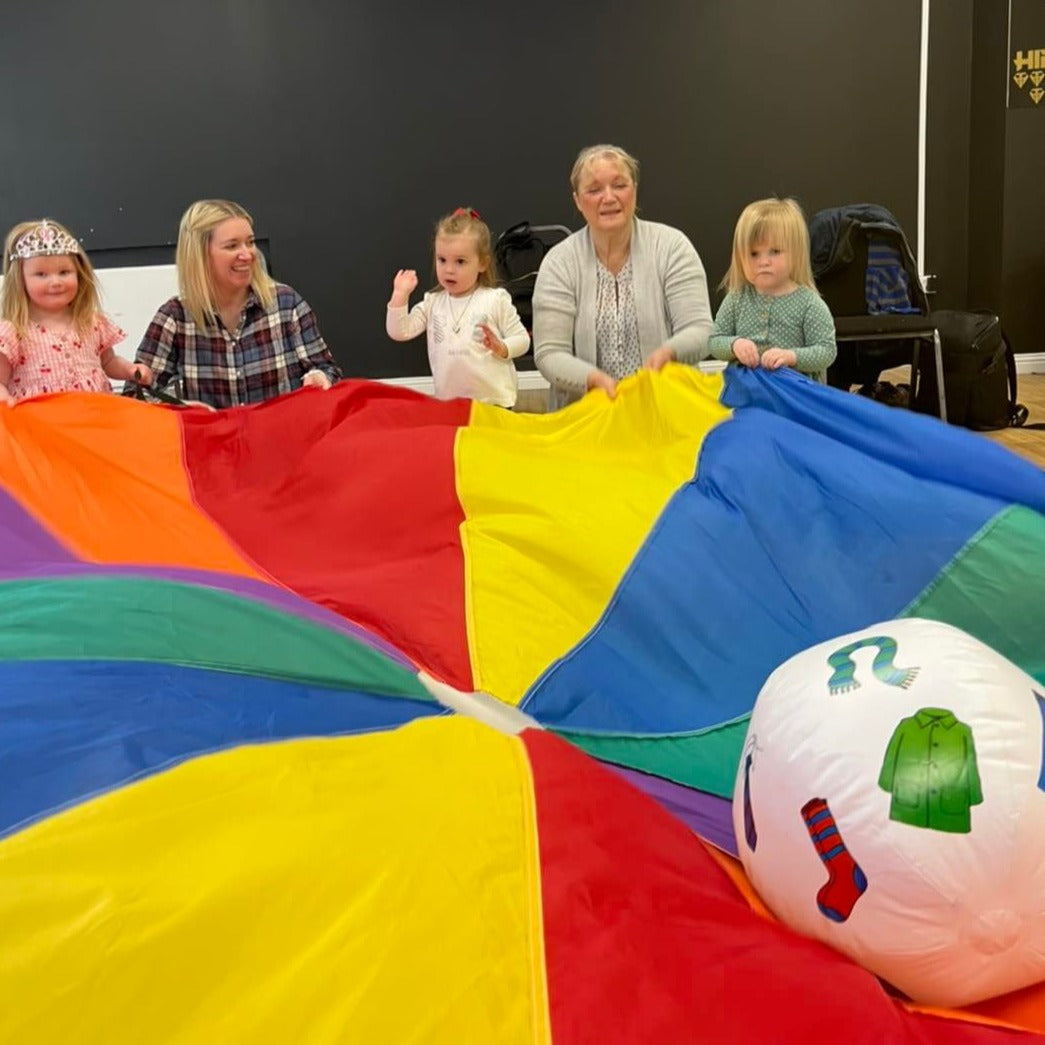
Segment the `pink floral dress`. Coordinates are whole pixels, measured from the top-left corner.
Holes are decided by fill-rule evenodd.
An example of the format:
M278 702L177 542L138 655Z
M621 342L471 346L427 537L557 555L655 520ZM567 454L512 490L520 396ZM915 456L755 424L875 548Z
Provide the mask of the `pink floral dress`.
M126 334L102 313L96 313L87 336L82 336L74 329L58 332L52 331L42 324L31 322L24 335L19 336L10 321L0 321L0 351L11 364L13 370L8 389L16 400L53 392L78 391L113 392L110 381L100 365L100 354L126 338Z

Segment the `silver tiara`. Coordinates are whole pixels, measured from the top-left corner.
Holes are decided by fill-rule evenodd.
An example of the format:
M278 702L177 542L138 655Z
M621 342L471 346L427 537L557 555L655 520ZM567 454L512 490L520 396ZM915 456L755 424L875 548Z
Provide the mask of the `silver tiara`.
M48 221L44 220L18 238L13 247L9 261L24 260L41 256L82 254L82 248L77 240Z

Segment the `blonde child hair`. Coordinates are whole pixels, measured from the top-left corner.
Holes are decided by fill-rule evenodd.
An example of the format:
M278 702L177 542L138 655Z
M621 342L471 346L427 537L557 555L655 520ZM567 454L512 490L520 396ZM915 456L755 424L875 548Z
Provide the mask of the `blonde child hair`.
M574 194L578 193L581 179L589 166L598 160L605 160L616 164L627 173L636 189L639 182L639 162L621 147L610 144L597 144L583 149L579 152L571 171L570 182Z
M243 207L232 201L221 199L205 199L192 203L181 217L176 254L179 295L184 306L197 326L204 328L216 325L217 307L214 300L209 258L209 246L214 229L223 222L231 218L247 219L253 229L253 218ZM265 311L272 309L275 299L275 285L268 273L260 250L255 249L250 286Z
M57 233L56 242L68 244L68 254L77 273L77 293L70 306L73 324L79 334L86 334L100 308L97 279L88 257L71 233L61 223L49 218L20 222L9 231L4 244L3 271L3 284L0 293L0 318L10 321L19 336L24 336L29 324L29 300L22 269L23 261L16 253L17 246L22 237L47 225Z
M764 243L787 250L791 266L790 277L794 283L816 291L811 268L809 234L803 211L795 199L771 197L750 203L742 212L735 228L730 267L720 286L731 293L736 293L749 283L744 272L744 259L755 245Z
M471 208L459 207L451 213L440 218L435 226L433 242L433 254L436 240L441 237L467 235L473 238L479 259L481 268L477 278L477 285L494 288L500 284L492 249L492 240L490 230L477 211Z

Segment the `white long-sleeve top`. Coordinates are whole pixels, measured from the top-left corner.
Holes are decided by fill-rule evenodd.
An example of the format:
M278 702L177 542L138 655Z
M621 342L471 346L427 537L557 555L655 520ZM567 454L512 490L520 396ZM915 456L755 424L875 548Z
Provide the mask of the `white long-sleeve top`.
M505 407L513 407L517 397L517 378L513 360L527 351L530 340L506 289L477 286L471 296L453 298L444 290L426 293L421 301L408 311L407 306L387 306L386 331L396 341L410 340L427 330L428 355L436 396L441 399L468 398ZM480 324L487 324L506 346L510 357L502 359L484 347Z

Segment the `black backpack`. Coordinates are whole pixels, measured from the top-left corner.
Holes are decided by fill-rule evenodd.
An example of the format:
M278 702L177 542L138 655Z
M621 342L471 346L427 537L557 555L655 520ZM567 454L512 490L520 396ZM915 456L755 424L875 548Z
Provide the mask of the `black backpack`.
M1014 354L996 315L987 311L938 310L930 313L930 321L936 326L941 338L943 372L948 422L975 430L995 430L1026 425L1028 413L1027 408L1017 402L1017 377ZM913 407L920 412L938 415L937 378L930 353L923 349L919 384Z
M532 298L538 270L545 255L553 244L571 234L571 229L559 225L533 226L528 220L509 227L498 238L494 246L494 256L500 278L500 285L507 290L526 329L532 331Z

